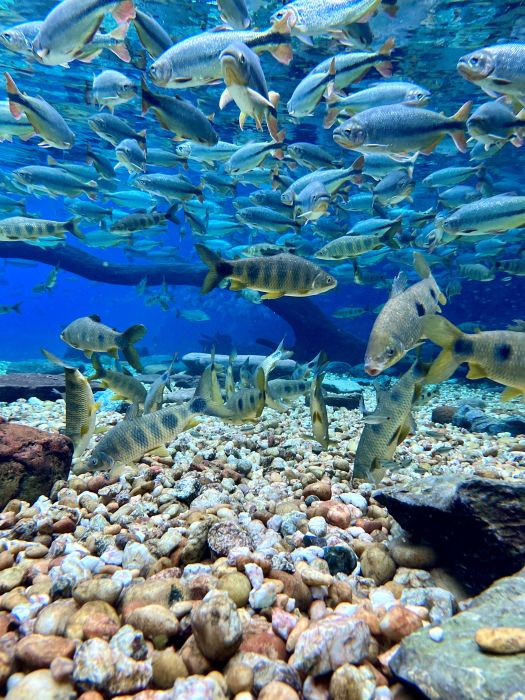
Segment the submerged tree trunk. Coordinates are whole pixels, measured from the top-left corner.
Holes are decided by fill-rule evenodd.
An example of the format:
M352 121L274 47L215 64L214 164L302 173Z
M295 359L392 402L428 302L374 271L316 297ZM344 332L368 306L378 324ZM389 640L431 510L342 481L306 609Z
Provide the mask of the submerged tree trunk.
M202 267L178 262L132 265L110 262L69 245L53 248L43 248L25 243L2 242L0 246L0 257L13 258L37 261L52 266L60 265L60 268L90 280L111 284L132 286L137 284L146 276L150 285L159 285L164 282L171 285L201 286L206 270ZM345 361L351 364L363 362L364 345L361 340L337 328L312 300L305 298L282 297L281 299L262 302L270 309L288 323L293 329L296 339L295 352L298 360L309 359L321 349L326 351L331 360Z

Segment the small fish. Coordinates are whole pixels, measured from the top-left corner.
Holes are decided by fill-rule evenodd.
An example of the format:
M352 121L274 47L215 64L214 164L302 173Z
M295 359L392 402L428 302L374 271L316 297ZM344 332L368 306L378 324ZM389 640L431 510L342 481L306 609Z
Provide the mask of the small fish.
M190 180L183 176L171 175L163 173L153 173L155 174L142 175L138 176L133 182L134 186L149 193L162 197L171 203L174 200L188 200L194 197L203 203L204 199L201 185L194 185Z
M266 406L280 412L284 412L288 411L293 401L306 393L309 388L309 383L303 379L274 379L267 382L266 402Z
M225 171L232 176L237 176L248 172L262 165L269 155L281 160L284 156L284 154L281 143L273 141L269 142L254 142L248 143L242 146L232 154L224 166Z
M494 145L502 146L508 142L519 148L523 143L523 136L525 132L525 109L515 115L511 107L506 104L505 98L500 98L482 105L473 112L467 121L467 129L471 137L484 146L487 152Z
M53 268L47 277L45 281L35 286L32 291L35 293L51 292L56 285L60 269L60 265Z
M5 72L4 77L6 78L7 92L11 114L18 120L23 112L31 124L36 134L43 140L38 144L45 147L54 147L66 150L72 148L76 137L63 118L56 109L41 97L31 97L19 90L9 73Z
M316 144L305 142L296 142L287 146L287 157L290 158L298 164L310 170L316 170L322 168L341 168L343 164L341 160L334 159L333 154Z
M475 175L480 175L483 169L481 165L476 166L471 166L449 167L435 171L423 179L421 183L429 187L448 187L459 184Z
M102 109L106 106L112 113L117 105L124 104L134 98L137 92L135 84L130 78L118 71L112 70L105 70L93 78L91 91L92 97L92 101Z
M2 315L14 312L21 314L21 310L20 310L22 302L18 302L18 303L11 305L0 305L0 315Z
M205 311L198 309L183 309L179 310L178 309L176 314L178 318L182 318L188 321L194 322L198 322L209 321L210 317Z
M167 407L149 414L122 420L102 437L93 450L90 456L73 470L76 475L92 471L110 470L115 464L129 464L137 461L145 454L161 448L180 434L198 424L197 415L203 412L205 405L202 400L198 399L186 405Z
M496 261L495 266L497 270L505 272L511 275L518 276L522 277L525 276L525 258L519 258L515 259L502 260Z
M221 18L230 28L241 30L250 27L251 21L248 9L245 0L217 0L217 4Z
M174 43L171 38L163 28L154 18L136 8L135 16L132 20L140 41L143 46L152 58L156 59L171 47Z
M98 135L103 139L115 146L124 139L134 139L142 146L146 146L146 131L137 132L132 128L122 119L110 113L101 113L89 117L88 122L89 127Z
M219 136L212 126L209 119L196 107L190 102L179 96L172 97L151 92L143 78L142 81L142 114L145 115L150 109L155 115L162 127L174 133L176 139L189 139L203 145L212 147L218 143Z
M354 319L359 317L369 312L369 307L342 307L335 310L331 315L336 318L349 319Z
M494 271L490 268L480 263L473 263L471 264L460 264L458 267L458 273L460 277L467 278L474 281L485 282L489 282L495 279Z
M301 228L301 223L292 219L287 215L274 210L270 207L257 206L255 207L248 207L237 211L236 217L239 221L247 226L256 230L267 230L271 232L285 232L291 228L297 230Z
M275 141L280 143L284 138L284 132L279 133L277 118L277 108L280 98L279 94L268 90L265 76L258 55L242 42L234 42L221 51L220 58L222 74L226 87L221 96L219 106L221 110L233 99L240 111L239 122L242 131L247 116L254 118L258 130L262 130L262 121L265 120L270 134Z
M328 243L315 253L315 258L326 260L342 260L351 258L355 258L367 252L381 248L386 245L395 249L401 247L395 238L396 230L394 226L387 228L386 232L379 235L346 235L333 240Z
M242 388L236 391L229 397L225 403L207 402L207 414L219 417L227 422L235 424L243 424L249 422L256 422L259 418L265 406L266 390L266 381L263 369L259 368L256 374L254 387Z
M399 169L391 172L379 181L373 188L374 201L384 206L391 206L398 204L406 199L411 200L411 196L416 184L408 170L404 169Z
M83 193L87 195L89 199L96 200L98 195L98 186L96 181L83 182L76 177L59 168L35 165L33 166L25 166L14 171L12 174L15 181L26 187L30 191L36 194L43 193L52 197L61 195L69 197L75 197Z
M144 173L146 170L147 152L144 147L134 139L124 139L116 145L115 152L118 162L115 166L115 170L121 167L125 168L130 174L137 173Z
M313 73L308 74L297 84L291 97L287 104L288 113L294 118L299 119L314 114L315 109L325 95L328 97L333 93L336 75L335 58L333 58L327 70L323 72Z
M177 356L174 356L169 366L151 385L147 393L144 404L144 414L148 414L158 410L162 407L164 392L166 388L171 388L171 381L173 365Z
M503 43L476 50L460 58L457 65L457 70L463 78L479 86L484 92L493 97L503 94L513 97L525 105L525 43Z
M429 110L403 105L392 105L372 108L352 117L335 129L333 133L334 141L343 147L363 153L384 153L395 156L404 156L418 152L429 155L448 133L452 137L458 151L465 153L467 149L464 131L472 103L467 101L451 118Z
M426 378L426 382L436 384L449 378L460 364L467 362L469 366L468 379L488 378L507 387L500 396L504 402L516 397L525 398L525 333L505 330L483 331L473 334L463 333L445 318L431 315L424 320L424 334L443 349L432 365Z
M66 418L65 435L72 440L74 448L73 459L77 459L82 456L87 448L95 430L97 410L100 404L96 403L88 380L78 369L65 363L59 358L42 348L41 352L49 361L64 368L65 376L65 398Z
M178 208L178 204L173 204L165 213L156 211L139 213L134 213L123 216L112 223L109 228L110 232L125 233L130 233L164 225L168 221L179 223L176 214Z
M195 244L196 249L203 262L208 266L209 271L203 283L201 293L206 294L219 285L224 278L230 279L230 289L235 291L248 288L264 292L262 299L277 299L283 296L305 296L323 293L335 287L338 283L334 278L316 265L302 258L284 253L269 257L253 258L225 261L201 244Z
M32 137L35 133L31 123L22 112L18 119L12 115L9 104L9 100L0 102L0 142L7 141L11 142L14 136L26 141Z
M33 43L33 51L36 57L43 63L47 65L66 65L77 58L95 34L106 14L111 13L120 24L127 22L135 16L135 10L132 0L61 0L45 18Z
M379 481L384 474L384 464L392 460L397 447L410 433L414 433L416 428L414 419L412 415L412 408L419 395L425 376L421 367L416 361L408 371L403 374L391 388L383 388L377 381L374 385L377 401L376 409L372 412L367 412L362 401L361 406L365 425L360 437L354 460L353 478L365 479L367 481Z
M329 435L329 425L326 405L322 389L322 385L324 374L317 373L310 385L310 410L312 429L312 437L326 450L331 445L336 445L338 441L330 440Z
M446 217L441 223L443 230L450 235L475 235L487 233L501 233L511 229L525 227L525 196L503 195L495 195L462 206Z
M112 398L113 401L127 401L140 407L144 406L146 395L146 390L141 382L129 373L111 370L104 368L98 356L93 354L91 360L95 373L90 379L100 381L102 385L110 389L114 394Z
M394 280L390 297L376 319L371 332L365 354L365 372L372 376L376 376L399 361L408 351L417 345L423 336L423 320L426 315L439 312L439 304L445 304L446 300L430 271L427 263L421 254L414 253L414 266L422 280L406 289L406 276L401 274Z
M81 240L84 236L78 227L79 219L73 219L69 221L63 222L40 219L36 219L20 216L16 216L0 220L0 241L37 241L41 238L54 238L63 239L67 231Z
M0 33L0 42L4 47L13 52L21 55L29 60L34 59L33 48L33 43L40 30L43 23L42 21L31 21L18 24Z
M101 323L98 315L91 316L79 318L69 324L60 334L61 339L72 347L82 350L89 359L94 352L106 352L118 360L118 350L121 349L128 363L138 371L142 371L139 356L134 346L146 333L146 327L137 323L121 333Z
M229 356L228 363L225 380L225 392L228 400L235 392L234 367L234 363L237 356L237 353L235 349L232 349Z
M239 148L237 145L222 141L218 141L214 146L209 147L189 141L186 141L176 146L175 151L178 157L184 161L193 160L209 165L213 165L217 162L223 162L228 160Z
M302 191L308 185L314 181L321 183L326 189L330 195L333 195L346 186L351 182L357 183L361 182L362 168L364 164L364 157L360 156L347 168L342 168L318 170L307 174L292 182L281 195L281 200L285 203L293 204L294 197L295 193Z

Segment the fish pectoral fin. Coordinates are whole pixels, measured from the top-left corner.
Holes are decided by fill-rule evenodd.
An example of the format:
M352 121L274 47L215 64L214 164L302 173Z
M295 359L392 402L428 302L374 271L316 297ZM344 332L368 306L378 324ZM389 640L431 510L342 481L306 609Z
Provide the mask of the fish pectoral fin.
M228 89L229 88L225 88L221 95L219 102L219 107L221 110L230 103L233 99Z
M229 289L233 291L237 291L242 290L247 288L247 285L243 282L239 280L233 279L231 279L230 282Z
M467 379L480 379L488 377L484 368L478 364L474 363L469 363L469 370L467 374Z
M433 151L439 144L442 141L444 137L444 132L443 134L439 134L429 145L424 148L420 149L420 153L427 155L431 154Z
M107 351L110 356L118 360L118 348L115 347Z
M524 394L523 390L513 387L508 387L500 394L500 401L509 401L520 396Z
M261 297L261 299L264 299L271 300L280 298L285 295L283 291L273 291L265 293Z
M246 113L242 112L240 112L239 117L239 125L241 130L243 130L246 119L248 115Z
M251 88L247 88L247 93L252 101L259 105L267 107L270 109L274 109L274 106L271 101L256 91Z

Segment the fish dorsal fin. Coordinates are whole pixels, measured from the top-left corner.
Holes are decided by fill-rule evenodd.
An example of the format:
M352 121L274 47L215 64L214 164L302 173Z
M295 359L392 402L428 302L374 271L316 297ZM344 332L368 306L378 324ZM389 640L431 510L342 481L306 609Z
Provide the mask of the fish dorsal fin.
M141 413L140 407L138 403L132 403L128 408L124 416L124 420L132 420L136 418L140 417Z
M407 276L404 272L400 272L394 279L392 285L390 294L390 298L393 298L404 292L408 284L408 280Z
M89 316L90 319L96 322L101 322L101 318L100 316L96 314L93 314Z

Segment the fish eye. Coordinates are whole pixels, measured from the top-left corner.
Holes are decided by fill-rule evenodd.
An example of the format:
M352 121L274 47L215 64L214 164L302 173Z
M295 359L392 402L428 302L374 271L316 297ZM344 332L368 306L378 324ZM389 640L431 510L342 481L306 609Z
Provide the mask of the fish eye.
M278 20L282 19L285 15L285 10L283 9L278 11L274 14L275 19Z
M243 64L245 63L245 58L244 54L240 54L239 59L240 63Z
M7 42L12 42L13 38L11 34L7 33L3 33L1 36L2 40L6 41Z
M390 358L394 356L395 355L395 351L393 347L389 346L388 346L385 351L385 354Z
M471 57L470 61L472 65L477 65L479 61L478 57L474 56L472 57Z

